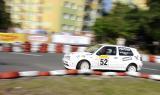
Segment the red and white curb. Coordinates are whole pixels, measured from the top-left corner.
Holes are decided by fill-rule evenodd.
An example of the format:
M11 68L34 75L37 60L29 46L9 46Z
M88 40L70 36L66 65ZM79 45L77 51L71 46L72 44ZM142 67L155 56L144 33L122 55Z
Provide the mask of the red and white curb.
M160 75L144 74L145 73L135 72L103 72L99 71L87 70L54 70L52 71L45 71L47 72L43 71L45 72L39 71L30 71L14 72L0 72L0 79L13 79L23 77L31 77L46 76L57 76L72 75L92 75L107 76L128 76L140 78L150 79L160 81Z

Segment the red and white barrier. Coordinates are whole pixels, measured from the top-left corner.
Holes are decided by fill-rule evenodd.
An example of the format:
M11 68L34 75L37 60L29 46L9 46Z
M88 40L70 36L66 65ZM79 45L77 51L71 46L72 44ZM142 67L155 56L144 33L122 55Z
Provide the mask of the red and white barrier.
M18 72L1 72L0 75L0 79L11 79L20 77Z
M140 78L150 79L160 81L160 75L144 74L145 73L135 72L103 72L99 71L87 70L55 70L53 71L47 71L43 72L39 71L30 71L14 72L0 72L0 79L12 79L22 77L30 77L45 76L57 76L72 75L92 75L107 76L128 76Z
M22 46L22 44L20 43L13 43L12 46L12 51L15 52L22 52L23 51Z
M4 46L0 45L0 52L3 51L3 47Z
M84 50L88 47L85 46L65 45L58 43L57 44L49 43L51 44L41 43L42 44L38 43L33 42L35 43L24 42L26 43L21 44L23 43L14 43L11 45L4 45L0 46L0 51L5 52L28 52L26 53L30 52L34 52L47 53L64 53L77 52L81 52L86 51Z
M49 45L48 43L48 52L51 53L55 53L55 44L50 43Z
M38 43L31 43L31 52L39 52L39 50L40 44Z
M150 55L143 55L145 54L141 55L142 56L142 60L145 61L155 63L160 63L160 56Z
M47 53L63 53L78 52L84 52L86 50L87 46L80 46L70 45L66 45L59 43L56 44L52 43L48 44L44 43L39 44L41 43L34 43L36 42L32 43L26 42L24 44L20 43L17 43L0 45L0 51L5 52L28 52L26 53L30 52L34 52ZM147 55L143 54L140 56L142 56L142 60L145 61L155 63L160 63L160 56L151 55Z
M19 72L19 76L22 77L30 77L39 76L39 71L22 71L24 72Z
M64 51L62 52L66 53L70 53L72 50L71 46L69 45L64 45Z

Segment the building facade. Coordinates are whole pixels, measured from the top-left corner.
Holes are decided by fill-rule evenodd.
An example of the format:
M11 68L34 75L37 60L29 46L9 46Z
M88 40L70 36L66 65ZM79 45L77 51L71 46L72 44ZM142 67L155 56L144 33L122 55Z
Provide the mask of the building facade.
M83 26L82 30L85 31L92 31L92 27L94 24L96 20L96 18L107 14L107 13L111 11L111 10L114 6L115 3L119 2L123 4L132 5L136 5L138 8L146 10L144 9L148 9L147 4L146 6L147 0L85 0L85 4L84 13L85 11L84 18Z
M65 31L63 32L70 31L68 32L77 31L81 31L82 27L84 14L84 10L85 0L5 0L7 5L9 8L11 15L12 21L19 24L22 28L23 29L41 29L53 32L58 32Z
M98 9L99 11L101 7L100 2L102 0L85 0L85 5L84 12L85 12L83 20L85 20L83 22L83 26L82 30L85 31L90 31L93 29L91 29L93 25L96 20L96 18L100 16L98 12Z

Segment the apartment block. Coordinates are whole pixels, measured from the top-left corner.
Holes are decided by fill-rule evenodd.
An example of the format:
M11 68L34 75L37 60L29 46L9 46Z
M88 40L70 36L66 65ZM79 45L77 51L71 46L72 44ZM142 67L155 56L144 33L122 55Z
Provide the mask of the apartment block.
M5 0L10 9L11 17L13 22L18 23L21 25L22 29L41 29L46 30L50 32L68 32L81 31L82 27L84 14L84 10L85 0Z

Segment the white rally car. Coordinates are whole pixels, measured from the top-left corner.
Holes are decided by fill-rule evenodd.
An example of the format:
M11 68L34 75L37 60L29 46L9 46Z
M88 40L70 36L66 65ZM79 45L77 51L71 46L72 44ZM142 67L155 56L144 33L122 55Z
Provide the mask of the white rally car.
M112 70L129 71L133 71L135 72L140 70L143 64L142 65L141 57L137 50L134 48L127 47L123 46L111 45L97 45L90 47L84 52L73 52L69 54L65 54L63 58L64 66L68 69L88 69L105 70Z

